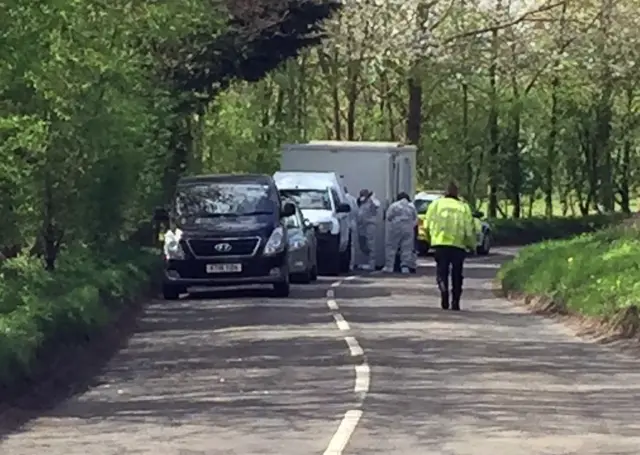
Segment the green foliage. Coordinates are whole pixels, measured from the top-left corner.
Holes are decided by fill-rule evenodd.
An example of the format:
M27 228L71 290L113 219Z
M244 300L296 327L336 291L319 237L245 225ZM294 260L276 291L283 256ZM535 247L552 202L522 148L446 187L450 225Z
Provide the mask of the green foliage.
M159 256L151 252L126 250L112 251L108 257L98 255L86 248L76 247L62 255L55 276L43 270L42 261L26 256L21 256L5 261L0 268L0 386L10 386L30 375L43 348L53 344L82 342L101 330L129 302L140 294L157 268Z
M215 4L199 0L175 2L135 2L116 0L109 2L58 2L11 0L0 3L0 156L0 386L16 382L31 372L42 349L52 343L81 341L106 325L123 303L139 294L140 286L148 282L158 255L124 250L123 240L153 238L150 220L154 209L174 191L166 175L177 176L185 171L185 164L202 159L189 145L198 134L196 114L208 110L209 101L234 78L257 80L299 50L320 40L320 22L341 5L333 0L303 1L224 2ZM223 148L206 151L217 171L259 170L268 161L252 155L254 141L238 141L235 134L219 135ZM229 103L219 112L240 117L250 111L241 103ZM239 129L243 122L230 119L228 129ZM215 141L216 131L201 135Z
M492 228L494 243L500 245L521 245L553 239L562 239L596 231L617 223L628 215L618 213L606 214L590 215L582 217L556 217L550 218L538 217L514 219L504 218L494 219L489 221Z
M479 207L486 204L490 192L497 196L499 202L484 210L491 216L569 215L577 216L615 209L628 212L636 211L640 165L640 104L638 73L634 69L640 42L636 18L637 0L623 0L607 6L612 9L604 16L601 3L558 3L538 11L539 4L514 9L509 3L437 2L426 6L424 2L345 2L339 16L327 22L327 40L275 71L258 84L234 83L224 97L235 107L239 100L246 105L241 109L220 108L225 120L210 119L210 135L205 135L205 149L218 150L218 137L236 141L247 150L239 160L244 165L256 162L277 162L280 143L318 139L417 142L419 186L439 189L450 179L457 179L466 198ZM420 125L417 140L407 134L410 123ZM204 167L214 169L218 162L204 154ZM424 7L426 17L417 17Z
M522 250L514 260L504 265L499 272L499 277L505 290L523 292L527 294L546 296L565 303L569 309L591 316L611 317L621 309L637 304L640 298L640 260L637 253L640 247L640 232L635 228L614 227L595 233L587 234L567 240L549 241L530 246Z

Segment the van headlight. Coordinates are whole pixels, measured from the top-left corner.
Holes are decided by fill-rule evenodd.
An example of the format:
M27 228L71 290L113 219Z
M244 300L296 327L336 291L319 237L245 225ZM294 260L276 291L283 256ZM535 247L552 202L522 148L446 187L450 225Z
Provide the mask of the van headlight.
M333 226L333 223L329 221L330 222L321 222L316 225L318 232L322 234L327 233L331 231Z
M270 236L264 248L263 255L273 255L279 253L283 251L285 246L285 232L282 226L277 226L274 230Z
M181 245L178 239L173 236L166 235L164 245L164 255L166 260L181 260L185 258L184 250Z

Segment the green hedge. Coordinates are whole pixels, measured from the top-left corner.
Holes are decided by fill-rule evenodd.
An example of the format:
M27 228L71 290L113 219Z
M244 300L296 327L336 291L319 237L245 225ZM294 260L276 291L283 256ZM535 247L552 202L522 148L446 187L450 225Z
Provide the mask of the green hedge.
M590 234L585 234L571 239L548 241L524 248L513 261L503 265L498 276L505 291L515 291L529 295L548 297L551 301L559 302L568 309L585 315L602 317L606 320L615 314L638 304L640 300L640 232L637 227L628 223Z
M130 249L111 254L107 257L97 256L87 249L77 248L61 253L56 272L45 272L39 259L23 256L4 261L0 266L0 387L11 387L31 376L38 366L38 356L46 347L60 343L75 344L84 342L112 322L126 305L147 289L157 267L158 255L148 251Z
M488 221L492 227L493 243L501 246L516 245L524 245L551 239L562 239L585 233L593 232L618 223L629 215L617 213L604 215L591 215L583 217L528 218L512 219L493 219Z

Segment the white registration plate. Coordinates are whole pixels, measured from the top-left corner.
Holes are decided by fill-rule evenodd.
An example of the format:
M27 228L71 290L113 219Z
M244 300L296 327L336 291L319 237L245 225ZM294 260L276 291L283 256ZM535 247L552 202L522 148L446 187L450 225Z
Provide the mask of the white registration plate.
M242 264L206 264L206 272L214 274L215 273L236 273L242 271Z

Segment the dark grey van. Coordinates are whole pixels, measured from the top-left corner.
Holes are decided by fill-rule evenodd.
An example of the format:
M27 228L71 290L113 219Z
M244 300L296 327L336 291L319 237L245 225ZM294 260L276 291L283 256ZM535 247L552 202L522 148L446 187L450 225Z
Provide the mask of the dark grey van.
M155 219L164 218L170 220L171 230L165 234L163 249L165 264L163 287L164 299L175 300L190 287L229 286L261 284L272 285L276 296L287 297L290 291L288 263L288 241L283 219L295 213L295 207L287 201L283 204L272 177L258 174L238 175L211 175L184 177L178 183L175 198L169 210L160 211Z

